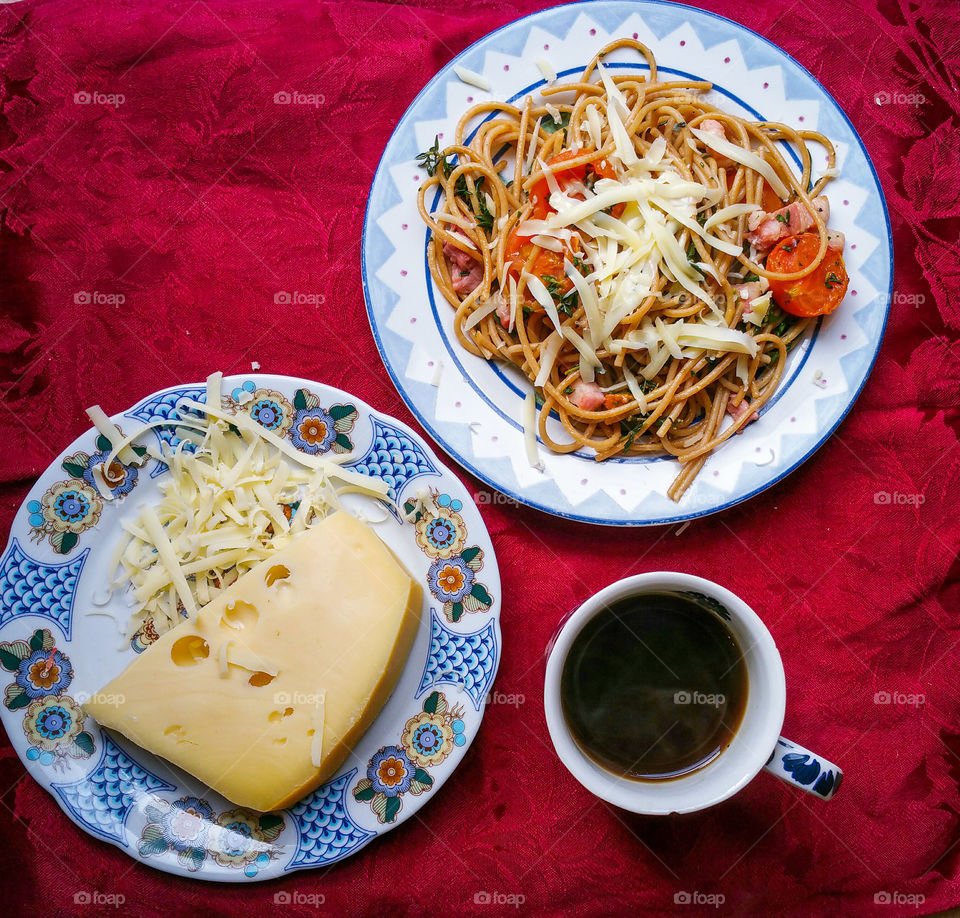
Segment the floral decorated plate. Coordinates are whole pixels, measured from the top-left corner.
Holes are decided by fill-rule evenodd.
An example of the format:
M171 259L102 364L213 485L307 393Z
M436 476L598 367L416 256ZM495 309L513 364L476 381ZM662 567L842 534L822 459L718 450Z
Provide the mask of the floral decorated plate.
M835 429L855 401L873 365L885 325L892 289L892 240L881 187L862 143L840 107L811 75L774 44L736 23L693 7L654 0L599 0L549 8L510 24L475 43L442 69L411 104L389 141L372 184L364 227L363 275L368 314L384 362L398 390L431 436L463 467L513 499L560 516L599 524L642 525L673 522L702 516L739 503L773 485L811 456ZM598 463L585 451L556 456L541 446L542 471L531 467L524 447L522 404L530 385L518 374L467 353L455 340L452 310L432 282L426 259L427 231L417 212L417 192L426 175L415 159L440 137L441 147L451 142L459 119L472 104L491 99L513 102L537 91L546 81L536 61L545 59L562 79L581 72L597 51L617 37L634 37L652 49L661 71L682 79L709 80L715 87L707 99L736 115L821 131L836 143L839 173L829 186L832 227L846 234L845 258L851 281L845 303L791 352L783 383L758 420L717 450L678 504L665 497L678 468L670 457L628 457ZM604 61L608 68L640 70L634 54L615 52ZM491 86L488 92L461 81L454 72L455 65L481 75ZM815 161L817 175L826 165Z
M116 735L104 733L79 705L118 673L156 637L149 624L125 641L118 627L132 612L125 595L117 592L103 605L111 555L121 537L120 521L136 516L138 505L157 501L166 466L152 459L140 467L113 465L107 480L118 500L103 502L95 486L92 469L103 461L110 444L92 430L75 441L41 477L18 512L0 565L0 719L26 768L78 826L152 867L205 880L256 881L341 860L411 816L432 798L460 761L478 729L500 656L500 582L493 548L481 518L467 491L415 432L338 389L291 377L254 375L224 379L229 404L307 453L340 453L348 467L385 481L401 508L428 490L438 512L403 522L391 507L376 530L425 587L419 633L394 693L335 778L284 812L261 814L237 808L174 767ZM112 420L127 434L146 422L169 419L184 399L206 400L204 384L174 387L149 396ZM157 427L143 436L174 440L173 427Z

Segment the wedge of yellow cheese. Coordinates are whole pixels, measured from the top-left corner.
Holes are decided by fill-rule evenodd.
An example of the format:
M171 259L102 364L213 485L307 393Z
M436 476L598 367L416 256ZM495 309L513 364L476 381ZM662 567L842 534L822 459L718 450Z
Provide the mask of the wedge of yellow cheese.
M399 678L418 628L422 590L370 527L344 512L337 512L295 538L288 546L246 573L190 620L162 635L83 707L103 726L117 731L135 743L177 765L236 804L264 812L290 805L333 775L382 708Z

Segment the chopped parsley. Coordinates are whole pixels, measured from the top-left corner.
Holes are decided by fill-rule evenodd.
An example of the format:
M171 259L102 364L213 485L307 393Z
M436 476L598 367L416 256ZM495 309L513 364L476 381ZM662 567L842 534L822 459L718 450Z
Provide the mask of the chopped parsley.
M754 272L748 272L744 278L744 283L757 282L760 280L759 276Z
M457 159L454 154L452 161L442 156L439 147L439 137L437 135L433 146L427 151L419 154L416 158L418 165L426 169L428 176L433 177L436 173L438 169L442 167L444 177L449 177L456 165Z
M796 318L786 313L775 305L768 313L766 317L767 323L773 325L771 332L780 338L792 327L796 320Z
M489 210L486 199L486 195L482 193L483 175L475 182L476 198L478 205L477 222L483 229L488 230L492 229L494 220L492 214Z
M568 316L573 316L579 303L579 299L575 286L568 291L564 292L561 281L553 275L540 275L548 292L557 304L558 311Z
M560 121L558 124L552 117L541 122L540 129L547 134L552 134L560 130L565 130L569 126L571 114L570 112L561 112Z
M620 421L620 428L621 434L625 439L623 447L624 451L629 451L633 445L635 440L650 414L639 414L628 418L625 418Z
M825 285L827 288L832 290L834 286L838 285L841 283L840 279L835 272L829 272L825 280Z
M785 214L781 213L776 213L774 216L777 221L785 225L789 225L789 216Z
M476 202L475 216L478 225L485 230L493 229L493 216L489 210L486 202L486 198L482 191L485 176L478 177L474 184L474 191L472 196L465 175L461 174L455 182L454 194L472 208L470 198L474 198Z

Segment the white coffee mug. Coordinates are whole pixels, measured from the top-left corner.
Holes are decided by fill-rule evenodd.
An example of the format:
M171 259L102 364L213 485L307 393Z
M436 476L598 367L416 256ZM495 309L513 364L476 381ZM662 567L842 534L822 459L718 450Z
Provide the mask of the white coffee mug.
M822 799L831 799L841 783L842 773L837 766L780 736L785 710L786 694L784 668L772 636L754 611L731 591L700 577L674 572L652 572L619 580L589 598L566 619L548 649L544 699L548 729L559 758L577 780L595 795L625 810L652 815L693 812L718 803L740 791L762 768ZM609 772L582 751L571 735L562 710L560 688L564 665L575 638L593 617L624 598L662 591L694 594L721 615L742 651L747 670L748 692L742 720L727 748L706 765L685 775L667 780L635 780Z

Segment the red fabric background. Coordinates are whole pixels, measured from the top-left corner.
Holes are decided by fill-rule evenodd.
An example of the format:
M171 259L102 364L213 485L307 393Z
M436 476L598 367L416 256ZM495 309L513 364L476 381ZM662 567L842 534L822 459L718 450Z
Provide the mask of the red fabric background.
M493 502L483 506L503 578L503 658L496 689L525 698L520 705L493 704L463 765L422 813L342 864L258 885L218 887L160 874L78 830L28 776L4 738L0 754L0 898L7 913L94 914L72 900L78 890L124 895L126 911L143 915L272 913L279 890L324 895L320 914L516 914L512 906L476 905L478 892L525 898L519 912L587 916L623 913L917 914L913 905L875 906L876 893L922 896L921 914L960 904L960 703L957 698L960 505L960 393L960 132L960 7L949 0L803 0L790 4L715 0L702 4L758 30L810 68L851 116L878 168L894 224L897 295L878 365L851 416L817 455L780 485L745 505L688 526L628 532L599 530ZM0 245L3 267L0 326L0 528L5 532L32 481L86 425L82 408L96 401L114 413L162 386L260 366L341 386L409 423L411 418L384 371L365 318L359 272L361 219L374 168L395 122L436 69L481 35L536 7L532 2L421 0L414 3L178 0L165 4L52 0L0 7ZM826 805L763 775L721 807L682 818L644 820L593 800L563 769L548 742L542 709L543 649L562 614L612 579L651 569L677 569L711 577L743 596L765 619L782 651L789 685L785 732L841 764L847 777L836 800ZM273 306L278 289L325 293L325 308ZM275 106L279 89L322 94L323 106ZM675 907L677 892L724 895L721 908ZM124 305L76 305L77 291L125 295ZM124 94L121 106L74 103L81 91ZM921 706L874 703L883 692L925 695ZM875 503L879 493L923 496L923 503ZM284 906L277 914L312 914L313 906Z

